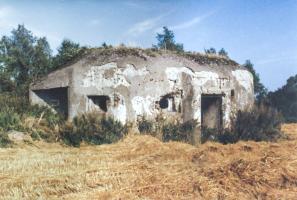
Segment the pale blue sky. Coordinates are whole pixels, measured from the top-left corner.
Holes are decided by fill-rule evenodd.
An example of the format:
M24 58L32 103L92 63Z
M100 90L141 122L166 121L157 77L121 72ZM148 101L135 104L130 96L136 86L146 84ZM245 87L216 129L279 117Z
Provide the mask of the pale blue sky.
M297 0L226 0L222 1L200 0L183 0L142 1L130 0L114 1L74 0L28 1L0 0L0 35L6 35L20 23L23 24L35 34L39 36L47 36L52 48L56 49L63 38L68 38L83 45L100 46L104 41L115 46L122 43L132 46L149 47L156 42L155 36L162 26L167 26L175 32L177 42L183 43L186 50L203 52L205 48L213 47L217 49L224 48L228 51L230 57L241 64L247 59L251 60L260 76L262 81L270 90L274 90L283 85L288 77L297 74Z

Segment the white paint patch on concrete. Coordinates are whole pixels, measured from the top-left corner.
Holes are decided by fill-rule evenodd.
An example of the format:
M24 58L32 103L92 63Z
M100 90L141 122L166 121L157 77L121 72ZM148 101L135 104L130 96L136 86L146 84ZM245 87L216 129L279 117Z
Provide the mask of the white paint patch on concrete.
M92 86L101 89L105 87L117 88L120 84L127 87L131 86L130 85L123 74L121 70L118 68L116 63L112 62L104 65L98 66L92 66L90 70L89 70L83 75L85 76L82 81L82 86L85 87L90 87ZM113 76L109 78L104 77L104 72L107 70L113 70Z
M131 78L137 76L143 76L149 74L149 72L146 68L146 67L139 69L135 69L135 67L131 64L127 64L125 70L124 68L123 73L126 77Z
M206 71L202 71L193 73L189 68L184 67L180 68L172 67L167 67L165 73L166 71L167 78L172 81L176 81L181 80L181 76L182 72L187 74L191 76L193 80L194 85L199 86L203 86L206 82L210 80L211 81L217 82L219 76L217 73Z
M222 105L224 109L223 116L223 125L226 129L227 127L229 128L231 124L231 98L230 96L226 96L222 98Z
M241 69L233 71L232 70L232 74L236 79L240 85L244 87L247 91L252 91L253 85L253 78L251 73L246 70L239 70Z
M146 98L139 96L134 96L132 100L132 106L134 111L137 117L139 114L140 116L147 115L153 115L153 103L154 101L152 97L148 96Z
M119 121L123 124L125 124L127 119L127 113L126 106L123 104L119 104L118 106L114 107L109 107L110 111L115 119Z
M201 71L199 72L195 72L195 76L193 77L193 81L196 86L202 86L208 82L208 81L212 81L216 82L218 80L219 76L217 73L206 71Z
M168 79L172 81L175 81L179 79L181 75L182 71L183 72L192 76L195 74L189 69L185 67L178 68L176 67L167 67L165 71L166 74Z

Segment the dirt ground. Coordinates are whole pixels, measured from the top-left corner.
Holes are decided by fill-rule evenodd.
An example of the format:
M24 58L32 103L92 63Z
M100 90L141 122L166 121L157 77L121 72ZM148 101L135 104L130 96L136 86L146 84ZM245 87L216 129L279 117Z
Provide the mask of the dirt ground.
M51 144L38 142L33 145L26 145L5 149L0 149L0 199L131 199L297 199L297 124L286 124L281 128L286 132L290 139L276 143L258 142L240 142L236 144L226 145L209 142L198 147L176 142L163 143L152 137L148 136L130 135L118 144L95 146L84 146L80 148L65 147L58 144Z

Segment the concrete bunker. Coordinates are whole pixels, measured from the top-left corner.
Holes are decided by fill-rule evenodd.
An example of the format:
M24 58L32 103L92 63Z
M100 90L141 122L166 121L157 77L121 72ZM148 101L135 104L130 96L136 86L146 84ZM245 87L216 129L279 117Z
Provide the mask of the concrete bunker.
M89 95L88 97L92 102L94 104L100 108L102 110L100 111L106 112L108 111L108 107L110 100L109 96L105 95Z
M32 91L39 97L42 102L43 100L43 104L51 108L56 112L62 114L66 119L68 116L68 87L59 87L61 88L42 89Z
M253 85L253 77L250 72L230 59L221 57L211 57L198 53L176 54L172 52L152 52L148 50L118 47L106 49L92 49L85 55L73 64L62 67L41 78L30 86L30 101L34 104L47 105L64 114L70 120L80 114L95 111L99 111L114 118L122 123L136 123L138 116L144 116L150 120L156 120L160 114L167 119L183 122L194 120L198 123L197 136L201 133L201 126L216 129L229 128L234 117L238 110L245 110L252 107L254 98Z
M216 129L217 131L221 130L222 126L223 117L222 104L222 95L214 95L202 94L201 99L201 123L203 128Z

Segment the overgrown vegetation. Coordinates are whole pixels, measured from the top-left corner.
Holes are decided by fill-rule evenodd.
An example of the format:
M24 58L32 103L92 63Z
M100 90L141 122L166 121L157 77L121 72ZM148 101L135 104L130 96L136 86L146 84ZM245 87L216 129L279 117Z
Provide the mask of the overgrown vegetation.
M141 134L151 134L155 132L154 130L155 126L154 128L154 122L151 120L146 119L145 117L142 117L141 120L138 121L138 129Z
M163 124L165 125L162 128L162 139L164 142L173 141L180 141L189 143L194 144L194 138L195 130L197 123L195 120L191 120L183 123L178 122L174 123Z
M11 130L21 131L30 135L34 139L42 139L48 142L52 142L56 141L58 131L56 127L63 123L63 118L60 114L55 113L48 107L34 105L30 105L26 97L22 97L6 93L0 95L0 132L6 133ZM4 141L9 140L5 136Z
M262 105L257 105L250 111L239 111L236 118L232 123L232 128L224 130L219 130L203 128L202 131L201 142L203 143L209 140L216 141L220 142L224 144L237 142L241 140L246 141L250 140L257 141L275 141L283 136L280 130L283 118L280 112L273 108L260 104Z
M2 148L11 147L13 143L9 138L7 133L5 132L0 131L0 148Z
M198 123L194 120L192 120L182 123L178 121L168 120L167 120L161 117L163 116L158 116L156 120L149 120L143 117L142 119L138 121L138 129L141 134L146 134L151 135L158 138L164 142L173 141L180 141L192 144L194 143L194 139L193 138L195 133L195 129Z
M272 106L277 108L280 112L281 111L287 123L288 122L297 122L297 75L290 77L287 81L286 85L285 85L274 92L270 92L268 95L267 99L267 103Z
M87 143L96 145L103 144L107 144L115 142L122 138L128 131L127 126L122 125L119 121L114 120L113 118L104 116L100 114L93 112L95 113L91 113L83 114L74 118L72 123L67 123L63 125L60 131L60 139L64 141L66 144L78 147L82 141Z
M218 55L223 57L228 58L228 54L226 50L223 48L222 48L217 52L215 48L211 47L212 48L206 49L204 50L205 54L212 55Z

